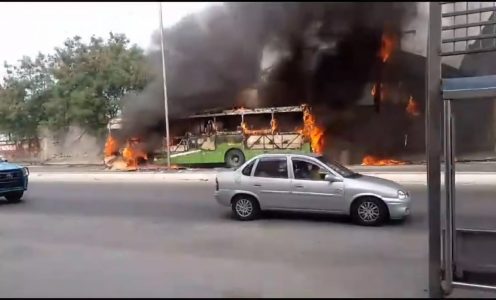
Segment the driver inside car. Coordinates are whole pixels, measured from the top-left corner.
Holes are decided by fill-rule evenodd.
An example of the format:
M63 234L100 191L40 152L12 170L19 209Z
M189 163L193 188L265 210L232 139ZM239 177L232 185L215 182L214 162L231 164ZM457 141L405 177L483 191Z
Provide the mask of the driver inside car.
M295 179L314 180L322 180L322 178L320 172L320 168L316 165L303 162L299 161L301 162L294 162L295 166Z
M307 164L310 166L309 179L314 180L322 180L320 172L320 168L317 166L313 164Z

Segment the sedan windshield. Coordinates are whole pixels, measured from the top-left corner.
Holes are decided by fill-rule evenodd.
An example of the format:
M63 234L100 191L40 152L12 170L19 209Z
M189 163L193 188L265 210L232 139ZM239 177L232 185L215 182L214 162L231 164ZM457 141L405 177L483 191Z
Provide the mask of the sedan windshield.
M317 159L342 176L346 178L359 176L359 174L345 167L338 163L323 156L319 156L321 157L317 157Z

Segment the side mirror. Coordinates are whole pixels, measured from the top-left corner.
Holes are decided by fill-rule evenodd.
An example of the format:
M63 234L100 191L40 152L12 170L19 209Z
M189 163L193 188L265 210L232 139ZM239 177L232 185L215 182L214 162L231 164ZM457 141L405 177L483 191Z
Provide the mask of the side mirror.
M342 182L342 179L340 178L338 178L331 174L327 174L325 177L325 181L327 181L331 183L334 182Z

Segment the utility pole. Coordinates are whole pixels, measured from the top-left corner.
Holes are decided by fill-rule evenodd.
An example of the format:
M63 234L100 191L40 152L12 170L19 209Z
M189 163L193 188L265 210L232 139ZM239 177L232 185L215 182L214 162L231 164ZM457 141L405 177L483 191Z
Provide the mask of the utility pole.
M428 38L427 57L426 96L427 100L426 115L426 137L427 171L427 178L429 234L429 269L428 274L429 298L439 298L443 296L441 285L441 204L441 154L442 144L441 140L442 112L441 85L441 59L440 55L441 45L441 2L429 2L429 9Z
M166 70L165 53L164 38L163 25L162 2L159 2L160 22L160 27L161 47L162 63L163 79L164 101L165 114L166 136L167 161L167 167L169 168L171 167L170 152L170 135L169 128L168 105L167 87L166 80Z

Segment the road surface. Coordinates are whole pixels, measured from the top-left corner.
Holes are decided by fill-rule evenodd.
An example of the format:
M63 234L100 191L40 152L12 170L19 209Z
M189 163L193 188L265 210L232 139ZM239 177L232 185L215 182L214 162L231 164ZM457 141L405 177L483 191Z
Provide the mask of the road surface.
M212 198L213 182L137 183L103 183L99 182L63 183L33 181L23 203L0 205L0 297L279 297L427 297L427 207L425 186L415 185L409 186L414 198L411 217L407 221L376 228L361 227L350 224L347 218L323 215L288 213L270 213L260 220L249 222L238 222L231 219L229 210L218 206ZM461 186L458 192L460 226L496 229L494 186ZM469 291L468 296L478 295Z

